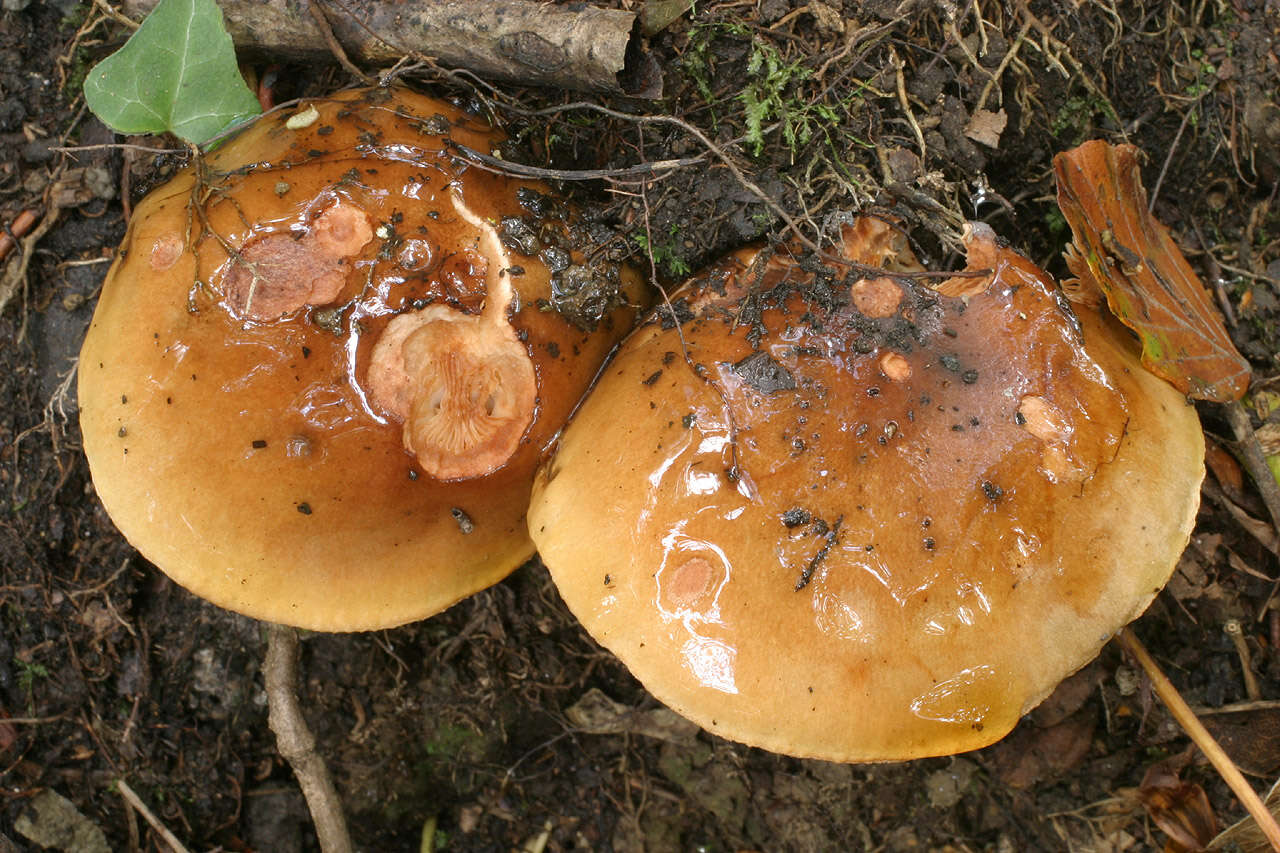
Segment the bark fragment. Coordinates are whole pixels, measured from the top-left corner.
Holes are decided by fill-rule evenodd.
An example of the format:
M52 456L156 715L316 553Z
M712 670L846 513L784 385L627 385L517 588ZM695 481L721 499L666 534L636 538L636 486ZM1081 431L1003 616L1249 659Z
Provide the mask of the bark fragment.
M468 69L483 77L537 85L651 97L661 96L661 76L652 58L640 51L635 13L584 6L558 6L524 0L406 0L392 3L381 0L331 0L320 4L338 42L353 60L375 65L390 64L413 52L432 57L448 66ZM324 34L304 3L281 0L218 0L236 47L298 59L311 59L332 54ZM154 7L159 0L124 0L125 13L139 19Z

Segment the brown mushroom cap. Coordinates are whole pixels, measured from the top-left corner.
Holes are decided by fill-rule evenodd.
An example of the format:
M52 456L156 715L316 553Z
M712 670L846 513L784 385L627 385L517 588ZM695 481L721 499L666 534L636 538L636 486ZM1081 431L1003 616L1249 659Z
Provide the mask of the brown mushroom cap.
M208 157L207 181L197 188L194 169L182 173L138 204L118 260L109 275L82 351L79 392L84 443L98 494L121 531L147 558L188 589L222 606L264 619L320 630L371 630L425 617L502 578L533 552L523 521L532 478L545 448L632 317L631 309L614 307L591 333L542 308L555 297L553 275L537 256L544 242L522 243L534 256L506 247L496 234L504 217L514 217L547 240L564 238L571 227L548 212L541 186L466 168L445 149L445 138L488 151L501 136L446 103L402 91L366 90L316 101L287 116L265 118ZM478 365L502 364L498 383L454 371L467 403L438 392L455 421L505 414L499 440L434 447L430 429L420 428L415 459L398 411L375 400L369 373L374 350L391 324L427 314L449 329L481 331L450 339ZM433 335L415 345L413 383L431 389ZM621 288L633 294L636 278L623 270ZM509 373L518 377L513 394L501 384ZM408 391L409 405L430 406Z
M621 659L656 697L715 734L787 754L841 761L895 760L952 753L993 743L1148 604L1170 574L1193 526L1203 468L1202 434L1194 411L1174 389L1141 368L1127 333L1095 312L1074 318L1044 274L977 226L970 241L970 267L994 269L991 276L957 277L936 291L901 276L886 276L867 289L855 275L812 277L789 259L730 260L703 278L713 296L678 331L670 322L645 324L626 341L540 471L528 517L535 542L568 605L594 636Z

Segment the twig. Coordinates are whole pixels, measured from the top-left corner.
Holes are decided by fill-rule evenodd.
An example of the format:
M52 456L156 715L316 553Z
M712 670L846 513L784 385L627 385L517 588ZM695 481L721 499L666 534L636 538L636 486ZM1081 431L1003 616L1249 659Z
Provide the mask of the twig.
M307 10L319 30L335 60L352 76L366 85L372 85L374 80L357 67L350 59L334 33L330 22L325 12L315 0L307 0Z
M1193 112L1198 109L1201 102L1208 90L1205 91L1190 106L1184 115L1173 140L1170 145L1150 194L1148 204L1148 212L1154 212L1157 199L1168 169Z
M80 597L85 596L94 595L111 585L122 573L128 569L131 561L131 557L126 557L120 567L109 577L104 581L94 587L72 591L67 594L68 598L74 600Z
M66 714L47 717L0 717L0 725L8 724L21 725L41 725L60 721L66 719Z
M1192 707L1193 712L1199 717L1227 714L1244 713L1242 712L1280 710L1280 700L1253 700L1232 703L1215 707Z
M799 225L780 203L747 177L722 146L716 144L699 128L673 115L637 115L616 110L592 102L579 101L539 110L515 110L525 115L533 116L566 112L573 110L588 110L614 118L639 124L662 124L675 127L695 138L705 150L725 166L742 187L754 195L782 221L798 242L815 253L822 254L822 249L803 233Z
M904 63L891 46L890 51L891 64L895 71L896 87L899 103L915 137L920 150L920 161L924 164L927 160L927 151L925 139L922 130L913 113L906 90L905 79L903 72Z
M119 150L158 154L159 155L171 154L178 155L186 153L188 149L182 147L166 148L158 148L139 145L131 143L98 143L93 145L57 146L49 147L49 151L57 153L73 153L93 151L95 152L102 151Z
M121 795L132 808L144 818L147 822L161 837L174 853L189 853L187 849L158 818L130 787L124 779L119 779L116 784Z
M1255 433L1248 413L1238 400L1224 404L1224 410L1236 440L1235 445L1242 463L1253 480L1268 511L1272 522L1280 533L1280 486L1268 465Z
M1274 849L1280 852L1280 827L1273 816L1230 758L1202 724L1130 628L1126 626L1117 635L1124 649L1135 658L1144 669L1156 693L1186 733L1207 758L1256 822Z
M1031 20L1026 20L1014 39L997 68L991 76L981 92L976 105L976 109L985 109L985 104L992 90L999 82L1008 65L1016 58L1021 46L1025 41L1032 24ZM1003 108L1003 98L1001 94L1000 105Z
M341 802L323 759L317 751L315 739L301 712L296 691L299 647L296 629L287 626L267 624L268 646L263 670L269 709L269 726L276 736L279 753L288 761L296 776L312 817L321 849L326 853L352 853L353 848Z
M128 17L117 10L105 0L94 0L94 5L102 13L114 21L125 26L131 30L136 30L140 26L139 22Z
M501 174L549 180L561 180L584 181L645 175L701 163L707 159L707 155L647 162L625 167L609 169L565 170L537 167L491 156L451 140L445 140L447 147L458 152L466 159L475 163L485 170Z
M1241 664L1246 694L1250 700L1256 701L1261 699L1261 694L1257 679L1252 670L1250 651L1240 622L1236 619L1228 619L1224 625L1224 630L1231 639Z

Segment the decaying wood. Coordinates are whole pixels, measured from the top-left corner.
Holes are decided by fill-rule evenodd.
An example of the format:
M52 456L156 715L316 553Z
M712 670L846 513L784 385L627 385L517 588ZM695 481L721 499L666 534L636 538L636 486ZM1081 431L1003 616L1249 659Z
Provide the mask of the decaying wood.
M639 48L635 13L580 4L554 5L526 0L395 0L217 0L238 48L296 60L330 56L330 46L308 7L314 2L322 11L340 45L353 60L375 66L390 65L408 55L430 56L448 67L467 69L482 77L537 85L650 97L660 96L660 75ZM124 11L136 20L144 16L159 0L123 0Z

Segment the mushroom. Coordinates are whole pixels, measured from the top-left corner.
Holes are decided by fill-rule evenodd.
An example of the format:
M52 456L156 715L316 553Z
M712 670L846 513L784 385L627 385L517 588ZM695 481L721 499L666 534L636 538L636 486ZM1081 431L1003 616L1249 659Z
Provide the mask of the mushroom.
M1045 273L996 242L989 227L967 229L968 269L931 288L910 273L919 266L884 223L863 219L845 234L848 260L891 267L887 275L850 264L822 269L780 253L738 254L672 297L681 325L667 311L629 336L563 434L556 452L539 472L528 517L534 541L567 604L597 640L617 655L658 699L717 735L791 755L839 761L897 760L953 753L992 743L1144 609L1169 576L1192 528L1203 470L1202 434L1194 411L1176 390L1141 368L1129 333L1095 310L1072 311Z
M548 197L544 186L472 169L449 153L448 142L491 151L502 135L449 104L397 89L370 89L307 102L291 115L267 116L139 203L105 285L81 354L79 392L84 445L98 494L117 526L144 556L181 584L214 603L255 617L316 630L369 630L423 618L500 579L533 553L524 520L534 469L606 355L631 323L638 278L606 260L590 261L574 214ZM569 271L595 288L592 310L557 311Z

